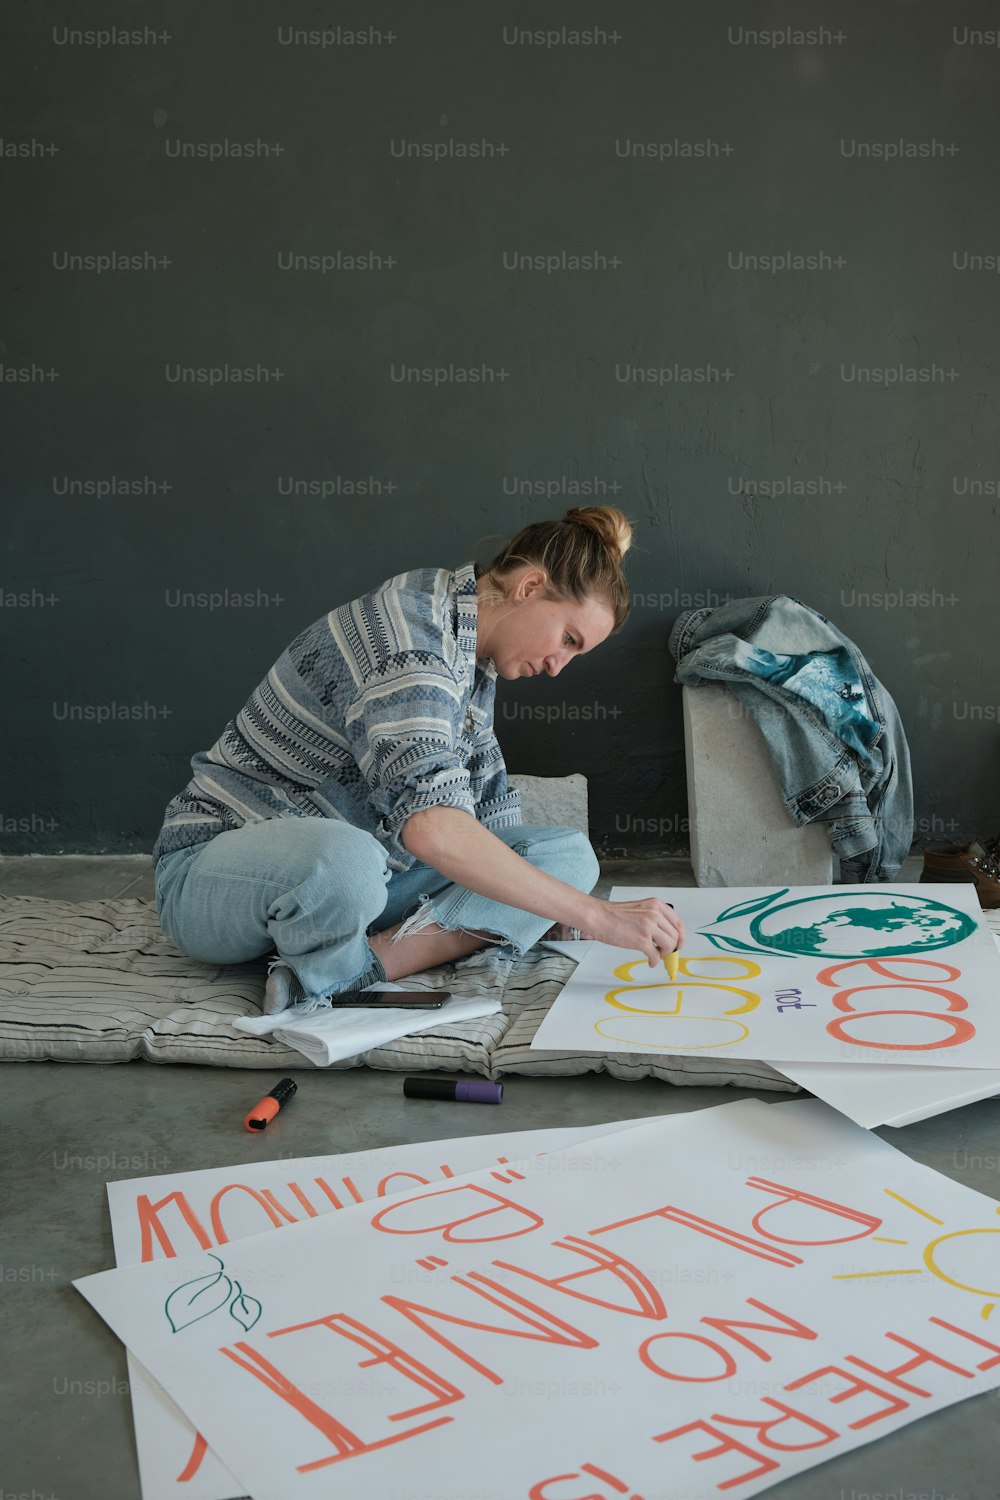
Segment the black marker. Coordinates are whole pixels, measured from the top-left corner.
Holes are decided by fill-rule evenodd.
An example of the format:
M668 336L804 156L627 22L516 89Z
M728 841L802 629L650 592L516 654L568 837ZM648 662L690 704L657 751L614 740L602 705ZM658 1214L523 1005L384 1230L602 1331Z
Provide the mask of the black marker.
M404 1078L403 1091L405 1097L492 1104L501 1104L503 1096L503 1084L481 1080L450 1079L417 1076Z

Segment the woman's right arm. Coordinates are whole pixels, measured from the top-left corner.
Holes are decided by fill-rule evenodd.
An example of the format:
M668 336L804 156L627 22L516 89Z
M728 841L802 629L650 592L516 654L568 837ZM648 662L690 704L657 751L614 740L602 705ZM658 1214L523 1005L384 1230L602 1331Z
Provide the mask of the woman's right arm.
M445 805L414 812L403 825L399 839L409 853L457 884L493 900L578 928L613 946L642 951L652 966L684 942L684 926L673 908L655 897L615 903L588 895L535 867L463 810Z

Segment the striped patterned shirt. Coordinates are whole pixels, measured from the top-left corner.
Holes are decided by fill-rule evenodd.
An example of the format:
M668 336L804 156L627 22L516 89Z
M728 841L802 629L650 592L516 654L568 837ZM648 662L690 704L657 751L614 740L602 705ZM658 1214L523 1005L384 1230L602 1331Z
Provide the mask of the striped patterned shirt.
M193 755L191 781L167 806L151 859L255 821L286 816L339 818L370 832L387 850L389 870L404 870L416 863L398 838L404 823L415 811L440 805L464 809L489 829L521 823L520 794L510 785L493 725L497 673L492 662L476 663L477 590L473 563L453 570L426 568L402 573L315 621L290 643L210 750Z

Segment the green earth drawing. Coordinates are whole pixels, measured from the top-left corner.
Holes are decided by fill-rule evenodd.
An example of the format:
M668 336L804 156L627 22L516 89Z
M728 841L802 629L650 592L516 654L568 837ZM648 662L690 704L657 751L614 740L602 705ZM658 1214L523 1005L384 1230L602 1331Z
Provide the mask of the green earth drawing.
M933 899L892 892L858 890L781 900L789 892L786 888L724 910L714 922L698 930L715 946L724 951L832 959L871 958L918 954L955 945L970 936L977 926L969 915Z

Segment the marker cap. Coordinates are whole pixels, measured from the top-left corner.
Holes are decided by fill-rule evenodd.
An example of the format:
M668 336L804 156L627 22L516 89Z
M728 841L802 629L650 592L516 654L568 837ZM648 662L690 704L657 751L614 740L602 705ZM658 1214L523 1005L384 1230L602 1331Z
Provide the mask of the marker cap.
M271 1121L281 1108L279 1101L269 1096L262 1099L246 1117L245 1123L247 1130L262 1130Z

